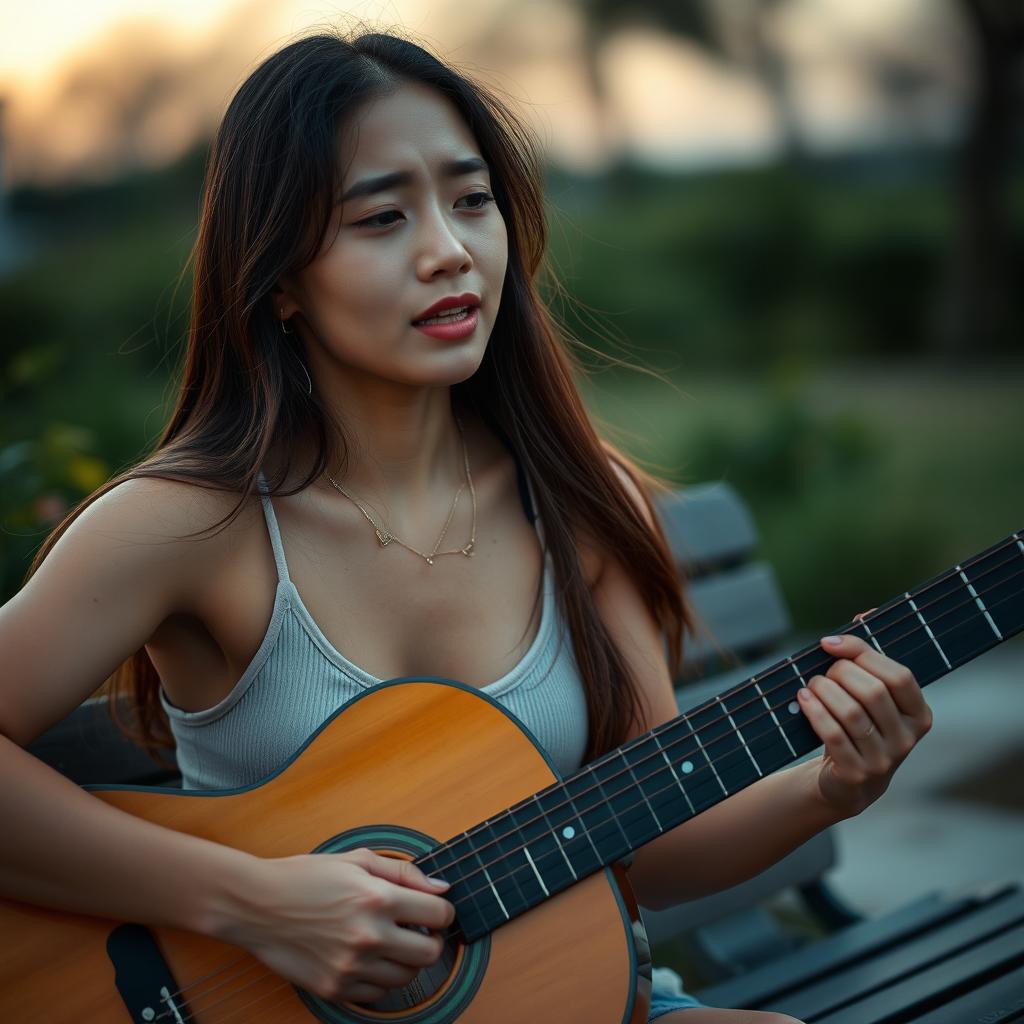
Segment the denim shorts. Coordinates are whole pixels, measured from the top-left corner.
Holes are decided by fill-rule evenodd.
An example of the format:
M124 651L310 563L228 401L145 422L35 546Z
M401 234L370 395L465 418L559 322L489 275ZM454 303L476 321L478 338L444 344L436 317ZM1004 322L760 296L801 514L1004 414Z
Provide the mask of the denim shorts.
M683 989L681 980L677 974L669 968L655 967L652 973L652 994L648 1022L654 1021L658 1018L674 1010L693 1008L700 1008L705 1005L686 993Z

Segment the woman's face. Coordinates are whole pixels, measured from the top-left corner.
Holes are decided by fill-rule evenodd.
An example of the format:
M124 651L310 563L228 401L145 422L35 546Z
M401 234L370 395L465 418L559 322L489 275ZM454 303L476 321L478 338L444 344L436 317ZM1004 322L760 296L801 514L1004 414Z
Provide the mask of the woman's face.
M367 376L414 386L449 386L470 377L480 365L497 313L507 261L507 235L504 221L492 197L487 166L451 168L453 162L482 161L477 142L454 105L434 90L418 84L403 84L391 94L368 103L342 138L341 156L344 173L338 206L317 260L286 281L283 294L274 296L288 318L293 312L317 376ZM479 298L476 327L463 338L437 338L412 324L438 300L468 293ZM402 175L399 180L381 182L374 179Z

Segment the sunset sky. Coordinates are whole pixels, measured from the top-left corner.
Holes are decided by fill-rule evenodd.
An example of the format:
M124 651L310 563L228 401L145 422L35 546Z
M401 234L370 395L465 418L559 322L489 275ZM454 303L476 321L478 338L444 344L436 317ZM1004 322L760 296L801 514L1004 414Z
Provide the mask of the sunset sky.
M601 59L612 100L600 123L579 63L583 21L569 0L477 0L469 7L459 0L380 0L341 5L311 0L90 0L86 2L31 1L0 10L0 95L5 99L4 172L8 182L108 176L126 165L170 160L215 124L234 89L257 61L297 33L350 16L411 31L455 62L497 84L530 118L552 156L568 165L583 168L599 165L609 145L625 146L651 162L676 165L765 158L778 143L777 112L751 68L721 61L688 42L633 28L610 42ZM864 69L864 53L895 55L937 79L937 89L923 91L910 115L916 132L941 133L963 73L948 25L926 0L794 0L770 28L791 61L797 115L811 139L823 146L889 132L892 113L882 105ZM140 82L149 86L145 108L139 107Z

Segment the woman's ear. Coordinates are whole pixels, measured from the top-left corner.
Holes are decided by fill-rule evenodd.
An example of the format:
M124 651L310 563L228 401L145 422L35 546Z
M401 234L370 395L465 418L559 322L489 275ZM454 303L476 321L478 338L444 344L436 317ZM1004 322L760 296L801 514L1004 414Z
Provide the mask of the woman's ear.
M270 293L274 316L279 319L285 320L301 310L293 295L292 290L283 279L278 279Z

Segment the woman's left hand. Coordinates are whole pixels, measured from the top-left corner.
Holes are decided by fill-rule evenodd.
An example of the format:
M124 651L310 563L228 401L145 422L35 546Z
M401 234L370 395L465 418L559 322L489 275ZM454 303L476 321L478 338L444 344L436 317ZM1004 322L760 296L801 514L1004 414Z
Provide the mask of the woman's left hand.
M855 816L884 793L896 769L931 727L932 715L912 671L884 655L857 636L847 634L837 638L822 638L822 649L837 659L823 675L813 676L799 692L800 704L813 730L826 745L817 777L821 796L831 810L843 817Z

